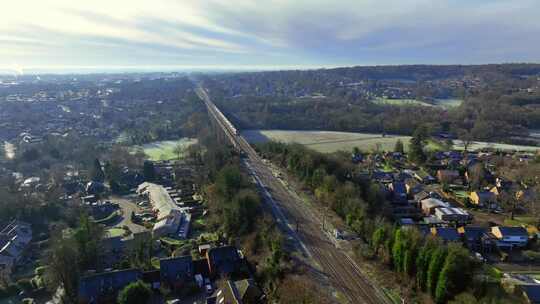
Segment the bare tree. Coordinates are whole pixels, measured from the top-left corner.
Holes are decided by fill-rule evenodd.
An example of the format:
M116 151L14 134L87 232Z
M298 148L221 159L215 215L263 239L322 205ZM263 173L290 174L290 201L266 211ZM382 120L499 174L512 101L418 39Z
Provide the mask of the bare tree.
M173 151L176 155L177 156L177 160L181 160L180 159L184 151L184 147L179 143L174 147Z
M459 139L462 141L464 148L465 151L469 151L468 150L473 141L473 137L471 131L469 130L461 130L459 133Z

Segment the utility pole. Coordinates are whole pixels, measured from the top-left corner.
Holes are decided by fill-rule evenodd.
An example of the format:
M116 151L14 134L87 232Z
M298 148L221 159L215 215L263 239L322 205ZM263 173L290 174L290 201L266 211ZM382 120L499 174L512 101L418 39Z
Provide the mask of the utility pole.
M323 231L326 231L326 224L325 226L326 218L326 207L323 207Z

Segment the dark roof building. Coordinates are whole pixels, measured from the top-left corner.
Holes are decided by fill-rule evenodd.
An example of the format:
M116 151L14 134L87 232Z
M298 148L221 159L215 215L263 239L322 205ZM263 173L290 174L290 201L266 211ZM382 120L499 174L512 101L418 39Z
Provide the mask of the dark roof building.
M207 257L209 268L211 275L215 275L228 274L232 273L238 269L241 259L241 257L237 249L233 246L225 246L221 247L212 248L207 251Z
M466 246L470 249L475 251L482 252L491 250L493 243L492 236L490 232L487 228L475 226L465 226L458 228L458 231L462 236Z
M392 199L394 203L399 203L399 204L403 203L407 203L407 192L406 188L405 183L401 182L392 182L389 186L389 188L392 193Z
M514 227L496 226L491 228L491 232L497 239L496 245L500 248L504 248L523 247L527 245L528 241L528 234L526 229L522 227Z
M236 281L232 283L229 281L230 286L233 290L236 298L240 300L240 303L245 304L255 304L260 303L263 296L263 294L259 287L255 283L253 279L243 279L245 280Z
M435 227L431 229L431 233L436 236L442 239L443 241L448 242L456 242L461 240L460 236L456 228L448 227Z
M194 270L193 263L191 255L184 256L164 259L160 259L160 271L161 281L173 287L179 287L189 280L194 277Z
M539 285L533 284L535 285L521 285L520 288L522 292L524 298L527 303L534 304L540 304L540 285Z
M379 182L385 183L389 183L393 181L393 174L391 173L385 172L378 170L372 172L371 178Z
M97 274L81 278L79 285L79 290L78 294L80 303L97 303L114 301L118 292L126 286L142 278L142 274L140 270L134 269L128 269Z

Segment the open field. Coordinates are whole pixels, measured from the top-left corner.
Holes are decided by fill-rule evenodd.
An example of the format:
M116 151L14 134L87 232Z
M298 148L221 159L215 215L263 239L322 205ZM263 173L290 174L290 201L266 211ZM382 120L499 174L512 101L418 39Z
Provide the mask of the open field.
M540 147L536 146L531 146L515 145L499 143L485 142L478 142L474 141L469 147L469 150L477 150L485 148L489 148L499 150L507 150L524 151L528 151L532 152L539 151ZM462 141L458 140L454 140L454 149L463 150L463 145Z
M259 143L271 140L289 143L295 142L306 146L322 153L332 153L338 151L351 151L355 147L367 152L375 150L379 143L381 150L392 151L397 140L400 139L404 144L406 150L411 136L405 136L387 135L382 138L382 134L366 133L341 132L327 131L309 131L287 130L246 130L241 133L250 143ZM469 150L475 150L485 148L490 148L502 150L537 151L540 147L481 142L475 142L470 145ZM461 141L455 139L454 144L454 149L463 150L463 145ZM431 143L427 147L435 149L435 144Z
M457 107L460 106L463 102L463 100L461 99L454 98L451 98L447 99L436 99L436 105L445 108Z
M395 105L402 106L412 105L421 106L427 106L431 107L435 106L443 108L450 108L459 106L464 101L460 99L436 99L434 103L430 103L423 101L415 99L395 99L389 98L377 97L371 101L377 104Z
M415 105L428 106L432 106L434 105L419 100L413 99L396 99L388 98L378 97L371 101L377 104L394 105L404 106L407 105Z
M175 153L175 149L178 145L181 147L183 152L181 153L180 157L182 157L188 147L196 143L198 141L195 139L187 138L183 138L179 140L172 140L155 142L146 144L142 146L144 153L148 156L150 160L158 161L159 160L170 160L177 159L178 155Z
M382 134L359 133L345 132L321 131L293 131L271 130L248 130L241 133L249 142L256 143L264 142L270 140L279 141L289 143L296 142L323 153L330 153L342 150L351 152L354 147L358 147L361 151L374 151L380 143L380 150L393 150L396 141L400 138L407 147L410 137L406 136L390 136L382 137Z

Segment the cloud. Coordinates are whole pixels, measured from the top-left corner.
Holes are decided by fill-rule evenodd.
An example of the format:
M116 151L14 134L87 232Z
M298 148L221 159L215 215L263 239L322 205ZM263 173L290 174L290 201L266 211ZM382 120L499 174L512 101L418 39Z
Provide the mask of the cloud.
M7 66L13 62L31 66L72 65L110 66L143 65L161 66L172 65L184 66L311 65L430 63L472 63L526 61L540 62L540 41L534 38L540 36L540 2L536 0L447 0L443 1L421 0L298 0L294 1L282 0L267 1L229 0L114 0L51 0L47 1L19 0L5 3L0 11L0 40L2 44L0 66Z

